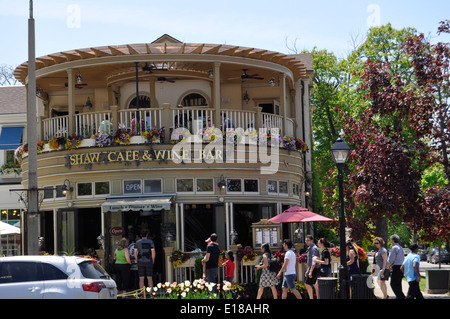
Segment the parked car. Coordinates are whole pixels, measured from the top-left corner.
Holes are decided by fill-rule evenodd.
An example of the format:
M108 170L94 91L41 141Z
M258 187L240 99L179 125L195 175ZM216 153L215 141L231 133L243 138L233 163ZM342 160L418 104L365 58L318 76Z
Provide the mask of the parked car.
M435 264L439 263L439 259L441 262L442 263L450 263L450 253L445 250L441 249L439 253L439 251L437 251L431 256L430 261L431 263Z
M426 261L427 259L428 251L426 250L421 250L419 251L420 261Z
M430 263L431 263L431 259L432 257L438 250L437 248L434 248L430 249L430 250L427 255L427 262Z
M0 298L26 299L117 299L117 289L115 281L111 279L104 269L93 259L70 256L16 256L0 258Z

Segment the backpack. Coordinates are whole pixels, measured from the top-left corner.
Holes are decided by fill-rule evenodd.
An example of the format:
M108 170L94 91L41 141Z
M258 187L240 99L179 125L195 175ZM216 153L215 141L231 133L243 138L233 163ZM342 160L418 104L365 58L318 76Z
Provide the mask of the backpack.
M275 257L272 256L269 260L269 271L273 272L278 273L282 267L281 261Z

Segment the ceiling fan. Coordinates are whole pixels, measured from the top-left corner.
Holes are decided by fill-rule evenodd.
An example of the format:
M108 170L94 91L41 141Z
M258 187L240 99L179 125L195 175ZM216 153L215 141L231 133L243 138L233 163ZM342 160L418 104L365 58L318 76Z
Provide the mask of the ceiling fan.
M175 77L170 78L164 77L157 77L157 81L160 82L166 82L175 83L175 80L179 79Z
M263 80L264 78L259 76L259 74L247 74L248 69L243 69L243 75L241 75L241 78L242 80L251 79Z
M164 71L168 71L168 69L163 67L159 67L152 63L145 63L143 67L142 66L142 71L146 71L150 73L150 74L153 73L153 70Z

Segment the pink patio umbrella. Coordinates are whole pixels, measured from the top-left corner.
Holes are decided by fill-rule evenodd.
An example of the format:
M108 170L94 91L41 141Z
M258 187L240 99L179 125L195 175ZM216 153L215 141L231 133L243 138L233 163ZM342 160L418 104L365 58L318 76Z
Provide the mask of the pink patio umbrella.
M301 207L297 206L294 206L268 220L275 223L296 223L313 222L330 221L334 220L310 211L306 208Z

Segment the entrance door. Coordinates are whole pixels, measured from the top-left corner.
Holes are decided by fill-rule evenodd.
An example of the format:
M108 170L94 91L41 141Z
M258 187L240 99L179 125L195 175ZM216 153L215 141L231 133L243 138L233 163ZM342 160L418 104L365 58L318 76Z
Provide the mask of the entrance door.
M123 224L125 232L125 237L129 239L130 244L136 240L136 236L140 236L142 230L149 230L149 238L152 239L155 245L155 250L156 254L154 268L153 272L154 274L153 278L155 283L164 281L164 253L161 232L162 215L160 211L141 212L139 211L122 212Z
M76 248L78 233L78 229L77 208L73 209L59 209L57 220L57 230L58 228L57 237L57 244L58 254L73 254L76 252Z

